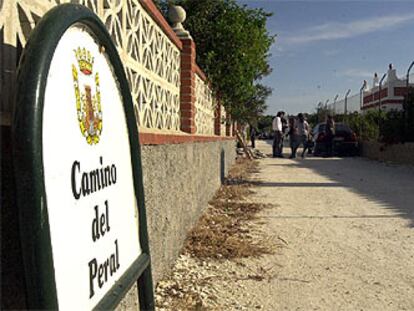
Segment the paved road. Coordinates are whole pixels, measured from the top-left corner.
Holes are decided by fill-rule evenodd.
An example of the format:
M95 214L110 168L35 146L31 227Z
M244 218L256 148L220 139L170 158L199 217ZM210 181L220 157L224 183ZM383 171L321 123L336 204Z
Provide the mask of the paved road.
M254 200L275 204L275 208L267 209L262 215L266 222L266 231L286 244L275 255L263 257L257 264L273 272L268 282L251 282L245 284L256 301L260 301L265 310L414 310L414 168L389 165L360 158L310 158L296 160L267 158L260 161L260 173L255 174L254 178L260 180L254 188L255 192ZM267 154L271 153L270 145L260 141L257 147Z

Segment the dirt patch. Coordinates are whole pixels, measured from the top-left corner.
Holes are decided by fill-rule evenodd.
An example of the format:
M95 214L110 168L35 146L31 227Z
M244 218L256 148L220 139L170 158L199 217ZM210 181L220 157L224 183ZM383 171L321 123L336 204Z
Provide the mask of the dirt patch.
M251 173L257 170L257 162L244 159L237 161L235 166L231 169L225 183L219 190L216 195L210 203L209 207L199 220L197 224L190 232L186 240L183 252L194 257L201 258L229 259L234 258L241 258L271 253L272 249L264 240L259 238L257 234L254 234L250 221L256 218L256 214L267 207L263 204L243 201L251 192L248 178Z

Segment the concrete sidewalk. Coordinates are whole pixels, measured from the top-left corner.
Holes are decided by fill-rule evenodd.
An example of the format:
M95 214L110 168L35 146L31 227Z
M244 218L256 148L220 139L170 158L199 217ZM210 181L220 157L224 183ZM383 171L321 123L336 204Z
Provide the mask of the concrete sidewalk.
M253 193L247 197L248 202L269 204L270 208L261 211L258 218L251 220L257 239L265 238L276 246L274 254L228 260L199 259L181 255L173 272L175 282L166 281L159 286L167 289L164 294L177 297L185 297L185 290L196 290L199 300L183 310L370 310L414 310L414 167L392 166L359 158L322 158L310 157L305 159L269 158L258 160L259 170L250 176ZM271 154L271 145L259 140L258 147L264 154ZM172 310L166 303L159 310Z
M270 235L277 236L286 241L285 247L273 256L265 256L260 263L264 267L273 266L274 277L268 281L249 285L257 294L257 300L263 302L264 310L414 310L414 171L412 167L392 166L359 158L310 158L296 160L267 158L260 161L260 172L253 177L259 181L254 188L254 199L261 202L277 204L275 208L266 211L261 215L266 221L265 228ZM266 153L271 153L271 146L260 141L257 147Z

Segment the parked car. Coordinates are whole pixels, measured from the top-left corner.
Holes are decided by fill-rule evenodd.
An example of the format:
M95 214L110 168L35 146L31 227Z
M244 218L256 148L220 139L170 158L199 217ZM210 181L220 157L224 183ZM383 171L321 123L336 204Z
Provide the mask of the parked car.
M274 135L273 132L269 132L265 131L261 133L260 133L258 137L258 139L269 140L273 139Z
M264 132L263 132L258 135L258 139L265 140L270 138L267 137L269 137L268 133Z
M335 135L333 139L333 154L341 156L348 155L357 155L359 151L358 140L356 135L354 131L347 125L343 123L335 123ZM314 128L312 132L313 138L314 143L313 154L317 156L322 155L326 155L327 151L327 146L328 142L325 132L326 123L318 123Z

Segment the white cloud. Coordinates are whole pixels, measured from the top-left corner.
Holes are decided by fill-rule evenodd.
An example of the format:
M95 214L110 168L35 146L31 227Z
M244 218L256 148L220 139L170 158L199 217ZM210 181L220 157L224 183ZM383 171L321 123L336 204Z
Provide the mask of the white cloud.
M295 50L291 49L288 50L277 44L273 44L270 50L270 54L275 57L279 57L281 56L288 57L292 57L296 56Z
M320 41L334 40L354 37L378 31L380 31L401 25L409 22L414 21L414 13L403 15L392 15L353 21L346 23L331 22L315 26L307 29L301 33L297 34L293 34L286 36L284 42L287 44L305 44Z
M372 71L356 68L351 68L346 70L338 72L339 77L340 76L343 76L351 78L362 78L366 79L371 78L374 76L374 71Z
M322 53L326 56L334 56L339 54L340 52L340 50L338 49L332 49L330 50L324 50Z

